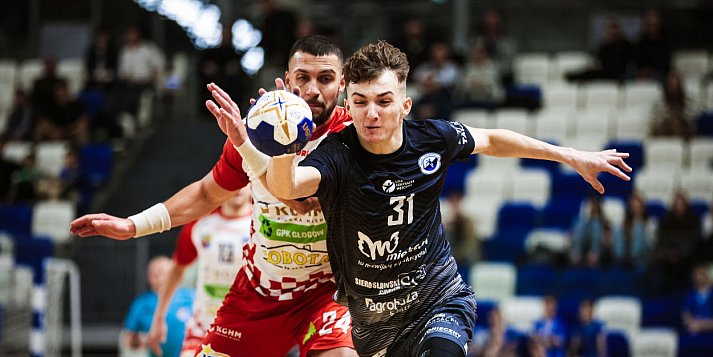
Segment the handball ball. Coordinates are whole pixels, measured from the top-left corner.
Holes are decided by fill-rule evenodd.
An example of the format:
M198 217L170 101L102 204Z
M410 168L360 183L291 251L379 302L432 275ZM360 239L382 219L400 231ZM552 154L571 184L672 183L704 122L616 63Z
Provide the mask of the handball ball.
M265 93L252 105L247 114L247 132L250 140L257 149L270 156L294 153L298 152L309 142L313 129L312 113L307 103L300 97L290 92L283 90L276 90Z

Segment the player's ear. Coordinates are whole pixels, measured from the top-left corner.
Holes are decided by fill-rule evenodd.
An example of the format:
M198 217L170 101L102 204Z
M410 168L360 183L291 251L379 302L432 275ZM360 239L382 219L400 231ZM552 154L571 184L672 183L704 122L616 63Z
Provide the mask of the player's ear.
M402 117L406 117L409 114L413 104L412 100L410 97L406 97L403 104L402 113Z
M338 93L340 94L344 92L346 88L346 84L345 79L343 74L340 75L339 91Z
M285 71L285 82L286 90L291 91L291 84L290 80L289 71Z

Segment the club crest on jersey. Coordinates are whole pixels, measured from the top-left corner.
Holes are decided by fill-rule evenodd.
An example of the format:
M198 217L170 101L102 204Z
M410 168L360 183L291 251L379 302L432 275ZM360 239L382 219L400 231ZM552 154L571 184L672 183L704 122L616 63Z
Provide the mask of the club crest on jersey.
M418 163L422 173L426 175L430 175L436 172L440 168L441 164L441 155L437 153L426 153L419 158Z

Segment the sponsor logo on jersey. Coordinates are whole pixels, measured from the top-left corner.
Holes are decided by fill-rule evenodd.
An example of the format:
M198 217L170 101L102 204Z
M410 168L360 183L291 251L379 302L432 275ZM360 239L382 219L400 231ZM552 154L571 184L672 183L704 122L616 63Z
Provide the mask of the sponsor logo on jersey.
M240 341L242 337L242 332L233 330L222 326L213 324L209 327L208 331L235 341Z
M212 349L211 344L207 344L209 345L201 345L201 350L198 354L197 357L230 357L230 355L223 353L218 352Z
M382 188L384 192L389 193L393 193L395 190L396 186L394 182L392 180L388 179L382 184Z
M266 238L270 240L302 244L312 243L320 241L326 240L327 227L325 223L314 225L303 225L279 222L272 220L263 215L259 215L260 227L259 232Z
M426 175L430 175L436 172L441 166L441 158L440 154L436 153L426 153L419 158L418 163L422 173Z
M201 237L201 244L203 248L208 248L212 239L212 235L210 234L206 234Z
M396 313L405 311L414 303L418 301L418 292L414 291L409 293L405 297L397 298L393 298L392 300L377 302L370 298L365 298L365 304L369 311L375 312L379 314L386 312L392 315Z
M460 145L464 145L468 143L468 138L465 132L466 128L460 123L458 122L448 121L451 126L456 132L459 137L458 144Z
M415 180L410 180L406 181L399 179L394 180L388 179L383 182L382 186L382 190L386 193L391 193L402 190L407 189L413 186Z
M373 282L358 278L354 279L356 285L371 289L379 290L379 295L385 295L405 287L411 287L418 286L425 277L426 275L426 270L425 265L421 265L418 269L408 272L399 274L397 279L384 282Z
M385 255L393 253L396 249L399 243L398 232L396 232L390 237L388 241L374 241L362 232L358 231L358 247L360 252L375 261L379 257L384 257Z
M327 251L313 250L310 245L301 246L289 245L280 245L282 246L272 247L263 246L264 258L269 263L275 266L285 269L300 269L306 267L319 266L329 262Z

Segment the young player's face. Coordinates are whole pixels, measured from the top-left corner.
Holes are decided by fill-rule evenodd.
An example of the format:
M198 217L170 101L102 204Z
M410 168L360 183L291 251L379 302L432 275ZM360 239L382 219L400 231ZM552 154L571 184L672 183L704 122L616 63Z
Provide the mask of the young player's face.
M406 97L405 83L400 83L394 71L386 70L377 78L369 82L350 83L347 90L346 108L351 116L360 140L367 149L376 149L376 153L386 153L379 149L394 149L401 145L401 129L402 121L410 111L412 103L410 98Z
M327 121L331 115L337 103L338 98L344 89L345 85L342 73L342 63L336 55L316 56L298 51L289 59L288 70L285 75L287 88L299 87L301 97L307 102L312 112L314 123L318 126Z

